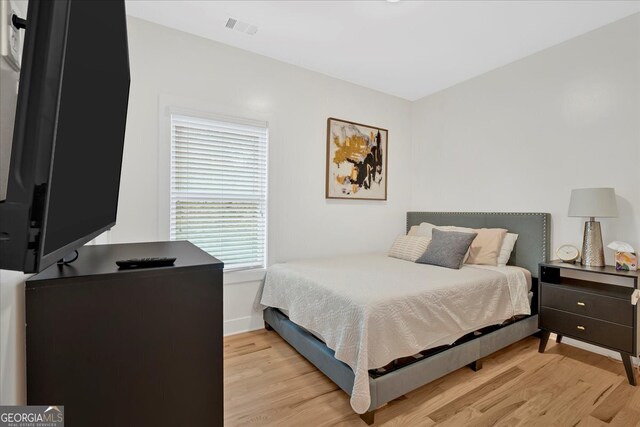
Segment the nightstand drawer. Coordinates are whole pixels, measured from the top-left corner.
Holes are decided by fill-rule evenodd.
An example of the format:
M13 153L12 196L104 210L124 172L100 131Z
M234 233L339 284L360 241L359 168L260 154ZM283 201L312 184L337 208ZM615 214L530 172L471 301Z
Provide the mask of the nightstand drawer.
M540 320L540 328L571 337L597 344L629 353L633 352L633 328L620 325L588 317L557 310L545 307L541 307Z
M577 290L542 283L541 290L541 304L542 306L603 320L631 327L633 326L633 311L634 307L629 300L607 297L591 293L576 291Z

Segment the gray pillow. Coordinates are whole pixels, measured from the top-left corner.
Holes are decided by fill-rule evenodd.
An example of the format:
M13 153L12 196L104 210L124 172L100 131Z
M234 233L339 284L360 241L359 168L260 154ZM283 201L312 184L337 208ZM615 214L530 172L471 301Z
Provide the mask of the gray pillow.
M463 264L465 256L472 242L478 233L471 233L452 231L444 231L433 229L432 239L424 254L418 258L417 263L429 264L454 269L460 269Z

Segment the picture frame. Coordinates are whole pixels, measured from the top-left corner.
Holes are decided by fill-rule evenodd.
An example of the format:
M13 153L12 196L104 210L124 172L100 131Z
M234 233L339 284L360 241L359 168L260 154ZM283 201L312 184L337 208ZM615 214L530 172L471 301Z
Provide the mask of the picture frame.
M387 201L388 139L388 129L330 117L327 120L327 140L326 163L325 197L329 199L372 200Z

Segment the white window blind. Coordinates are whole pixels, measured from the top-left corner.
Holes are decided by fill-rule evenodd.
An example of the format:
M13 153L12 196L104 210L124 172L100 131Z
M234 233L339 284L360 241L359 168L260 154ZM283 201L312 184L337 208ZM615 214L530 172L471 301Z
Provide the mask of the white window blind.
M266 253L267 165L268 128L266 123L247 123L212 120L171 114L171 204L170 239L175 240L188 240L225 263L225 269L238 269L264 267Z

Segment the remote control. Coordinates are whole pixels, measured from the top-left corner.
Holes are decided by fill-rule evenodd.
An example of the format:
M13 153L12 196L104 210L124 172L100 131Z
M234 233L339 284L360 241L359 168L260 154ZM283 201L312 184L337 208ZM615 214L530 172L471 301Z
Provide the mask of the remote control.
M169 266L174 265L174 263L177 258L173 257L156 257L152 258L136 258L116 261L116 264L122 269L150 268L153 267Z

